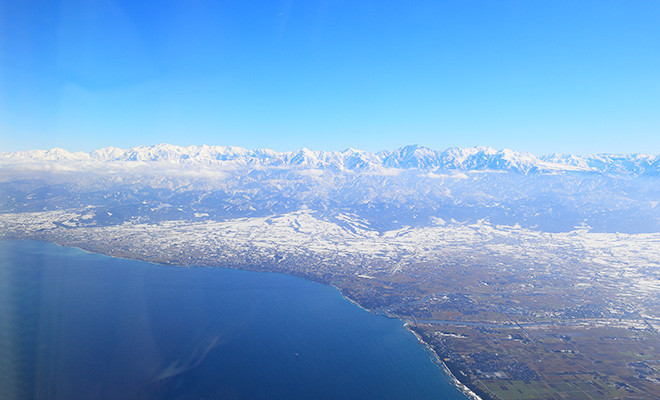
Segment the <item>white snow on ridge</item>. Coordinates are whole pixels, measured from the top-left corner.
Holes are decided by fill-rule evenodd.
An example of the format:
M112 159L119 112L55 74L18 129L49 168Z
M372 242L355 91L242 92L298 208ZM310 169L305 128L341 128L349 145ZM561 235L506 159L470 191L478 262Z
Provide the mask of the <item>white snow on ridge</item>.
M308 169L331 169L339 171L363 171L375 173L385 173L392 170L416 169L432 172L448 170L471 171L511 171L520 173L599 172L626 174L657 174L660 170L660 156L636 154L630 155L607 155L581 156L556 154L538 157L532 154L505 149L499 151L490 147L454 148L438 151L417 145L406 146L391 152L384 151L373 153L349 148L342 151L313 151L305 148L289 152L278 152L268 149L249 150L241 147L227 146L178 146L166 144L152 146L141 146L125 149L110 147L95 150L89 153L78 152L72 153L62 149L20 151L12 153L0 153L0 160L14 161L19 160L62 162L128 162L153 162L157 161L187 165L201 164L215 166L284 167Z

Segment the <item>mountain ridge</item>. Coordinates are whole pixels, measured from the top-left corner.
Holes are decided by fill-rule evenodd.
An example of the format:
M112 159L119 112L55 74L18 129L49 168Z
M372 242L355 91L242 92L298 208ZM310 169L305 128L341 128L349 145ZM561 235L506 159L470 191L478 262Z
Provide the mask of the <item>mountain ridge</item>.
M473 171L506 171L526 174L535 173L589 172L631 175L660 175L660 156L644 154L601 154L585 156L566 154L553 154L537 156L530 153L507 149L497 150L491 147L481 146L464 148L450 147L441 151L418 145L408 145L392 151L381 151L374 153L350 148L340 151L311 150L304 148L295 151L279 152L269 149L249 150L243 147L198 145L179 146L164 143L151 146L139 146L126 149L107 147L88 152L72 152L59 148L0 153L0 160L65 161L85 161L116 162L127 161L150 162L160 161L177 164L189 164L276 167L334 169L342 171L375 171L385 169L417 169L429 172L440 170Z

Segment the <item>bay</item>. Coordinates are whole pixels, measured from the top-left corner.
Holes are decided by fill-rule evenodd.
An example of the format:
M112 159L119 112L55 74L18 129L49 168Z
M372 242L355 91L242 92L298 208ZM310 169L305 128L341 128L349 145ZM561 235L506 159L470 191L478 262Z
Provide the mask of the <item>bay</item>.
M401 321L368 313L343 298L334 288L287 275L260 273L219 268L181 268L113 258L35 241L0 241L0 393L7 399L351 399L466 399L450 382Z

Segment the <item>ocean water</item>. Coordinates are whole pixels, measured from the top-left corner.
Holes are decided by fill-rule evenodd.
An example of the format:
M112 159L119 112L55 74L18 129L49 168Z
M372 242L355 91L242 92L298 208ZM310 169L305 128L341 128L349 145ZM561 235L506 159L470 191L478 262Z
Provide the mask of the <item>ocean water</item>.
M214 268L178 268L113 258L40 242L22 241L0 241L0 399L440 399L466 399L449 382L412 335L403 328L401 322L368 313L347 301L333 288L290 276Z

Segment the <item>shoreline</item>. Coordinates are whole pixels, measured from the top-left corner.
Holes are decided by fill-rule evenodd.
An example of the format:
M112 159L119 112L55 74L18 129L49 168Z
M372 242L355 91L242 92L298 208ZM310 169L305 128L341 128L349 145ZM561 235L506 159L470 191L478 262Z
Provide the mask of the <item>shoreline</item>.
M372 310L366 308L361 305L356 301L352 299L346 295L344 293L339 287L333 284L326 284L329 286L337 290L342 298L348 301L357 307L369 313L375 314L373 313L376 313ZM317 283L322 283L323 285L322 281Z
M463 383L455 376L430 345L424 341L422 337L418 333L411 329L408 321L406 321L399 317L379 314L380 315L392 319L396 319L402 322L405 329L413 334L417 339L420 346L427 352L434 362L440 369L444 376L448 379L449 383L455 387L469 399L472 400L484 400L471 390L468 386ZM375 312L364 307L354 300L345 295L340 288L334 285L328 285L336 289L344 299L363 310L370 313L374 313Z
M411 328L409 322L404 322L404 326L409 332L413 333L418 340L419 344L433 357L435 362L441 369L443 373L457 389L463 393L467 397L472 400L482 400L482 398L475 393L467 386L458 379L441 359L432 347L427 343L423 339L420 335Z
M397 316L378 314L387 318L396 319L403 322L403 327L417 338L419 344L429 355L432 359L433 363L437 365L442 373L448 380L448 382L456 388L470 400L484 400L475 393L455 376L441 359L432 347L427 343L423 339L419 334L410 328L409 322ZM18 241L33 241L51 243L62 248L73 248L89 254L100 255L130 261L135 261L146 262L156 266L175 267L179 267L188 268L193 267L239 269L237 270L251 271L243 268L235 268L216 266L192 265L187 266L169 263L163 263L144 260L138 257L115 256L105 253L92 251L76 245L66 244L62 244L52 241L36 239L14 239L0 238L0 240L5 241L17 240ZM339 287L333 284L316 281L301 276L279 272L256 271L251 272L276 273L296 277L329 286L336 290L342 298L348 301L357 307L374 315L375 311L365 308L356 301L345 295Z

